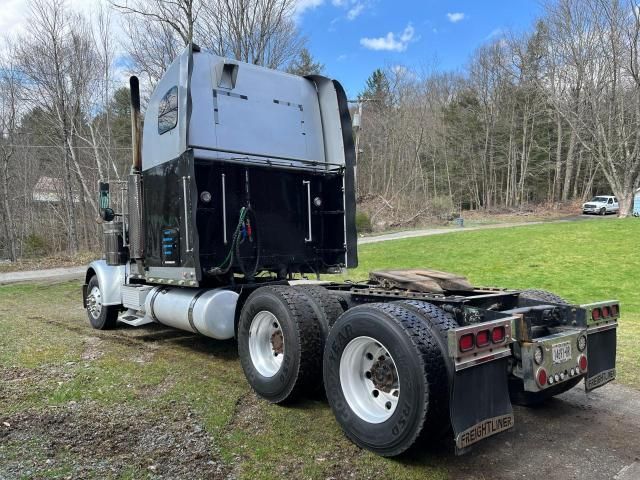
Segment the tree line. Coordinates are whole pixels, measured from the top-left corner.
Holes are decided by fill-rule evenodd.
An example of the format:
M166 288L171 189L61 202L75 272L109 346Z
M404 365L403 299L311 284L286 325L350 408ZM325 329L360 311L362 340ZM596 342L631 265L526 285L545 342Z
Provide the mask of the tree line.
M634 192L640 185L640 77L638 53L640 35L640 11L635 1L617 0L560 0L545 2L543 14L525 34L504 34L477 48L463 73L441 72L430 73L397 65L373 72L360 98L362 115L358 132L358 195L362 198L376 197L382 206L374 215L382 211L400 224L410 222L422 215L456 212L465 209L520 208L529 204L586 200L595 194L615 194L620 202L620 216L630 215Z
M128 174L131 152L129 96L125 81L116 67L126 59L126 69L140 76L147 97L176 56L192 41L217 54L297 74L314 73L322 69L306 49L306 40L294 22L295 0L156 0L111 1L90 15L74 10L63 0L30 0L26 29L17 38L6 39L0 52L0 259L15 260L23 256L97 249L102 238L97 225L97 186L100 179L119 182ZM114 16L120 14L122 32L116 34Z
M469 209L519 208L530 203L568 201L610 191L619 197L623 216L629 213L634 190L640 186L640 75L638 60L640 17L636 2L624 0L556 0L545 4L544 13L528 33L494 38L476 50L463 72L426 72L398 65L374 71L359 97L360 126L356 130L358 150L357 192L360 199L378 198L400 224L415 221L423 216ZM306 40L295 21L296 0L113 0L89 16L72 9L62 0L31 0L26 30L17 38L5 40L0 56L0 257L14 260L24 255L98 248L100 237L95 221L97 213L96 186L99 179L118 181L128 174L131 151L128 91L117 67L126 59L128 71L138 72L147 96L178 53L191 41L216 54L301 75L320 73L323 69L306 48ZM118 13L123 33L116 38L114 14Z

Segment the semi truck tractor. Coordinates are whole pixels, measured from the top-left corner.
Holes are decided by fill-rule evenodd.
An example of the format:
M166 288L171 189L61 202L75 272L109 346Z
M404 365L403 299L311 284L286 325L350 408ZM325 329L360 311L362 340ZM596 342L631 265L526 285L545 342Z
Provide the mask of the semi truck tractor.
M320 75L297 76L212 55L192 44L172 63L150 97L142 123L138 79L130 79L133 153L131 172L126 181L100 183L99 195L105 257L89 264L82 293L90 325L97 329L157 323L222 340L236 338L239 357L248 384L260 396L272 403L292 402L301 397L324 394L345 435L359 446L385 456L399 455L422 439L450 439L457 453L464 453L473 443L514 427L513 404L535 404L568 390L583 381L587 392L615 379L616 331L620 310L617 300L575 305L547 291L478 287L459 275L422 268L373 271L367 281L351 282L329 280L358 264L354 190L355 152L348 102L340 83Z

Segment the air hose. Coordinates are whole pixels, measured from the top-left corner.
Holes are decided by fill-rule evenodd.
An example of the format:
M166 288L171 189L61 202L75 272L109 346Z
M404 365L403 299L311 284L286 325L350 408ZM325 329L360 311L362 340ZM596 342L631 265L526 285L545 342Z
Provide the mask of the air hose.
M257 222L255 213L251 207L247 207L245 211L245 219L241 224L241 234L235 244L235 254L240 268L244 275L249 278L253 277L257 271L259 264L261 250L260 239L259 235L257 233ZM244 262L240 253L240 246L245 240L249 240L249 242L254 242L256 251L255 260L250 268ZM253 219L253 224L249 218L249 214Z
M239 267L246 277L252 277L256 272L259 264L260 250L259 236L256 235L257 229L257 225L255 213L250 207L242 207L240 211L238 223L232 237L231 245L227 254L221 264L208 272L214 275L222 275L228 273L233 265L234 256L237 258ZM254 265L249 270L243 261L240 255L240 245L247 239L253 243L255 237L256 246L256 253ZM253 222L247 217L250 213L253 218Z

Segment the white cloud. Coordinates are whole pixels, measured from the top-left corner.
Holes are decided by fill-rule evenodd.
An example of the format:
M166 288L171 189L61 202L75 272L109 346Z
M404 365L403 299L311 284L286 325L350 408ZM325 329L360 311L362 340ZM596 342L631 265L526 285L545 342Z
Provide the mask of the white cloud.
M410 42L417 40L414 27L409 23L402 32L398 34L389 31L384 37L370 38L365 37L360 39L361 45L370 50L383 51L392 51L401 52L406 50Z
M347 0L332 0L332 5L340 7L345 5L347 2Z
M347 19L351 21L358 17L363 11L365 7L366 6L362 3L356 3L347 13Z
M461 12L458 12L454 13L447 13L446 15L448 19L451 23L456 23L461 21L465 18L465 14Z
M298 18L304 13L308 10L314 9L320 6L324 3L324 0L297 0L295 6L295 14Z

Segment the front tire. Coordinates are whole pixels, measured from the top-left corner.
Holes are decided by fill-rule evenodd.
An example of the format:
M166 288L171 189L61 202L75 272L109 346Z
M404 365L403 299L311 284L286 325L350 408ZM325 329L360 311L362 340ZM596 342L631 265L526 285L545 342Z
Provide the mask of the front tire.
M603 206L600 210L600 215L605 216L607 212L606 208L604 207Z
M383 456L396 456L407 450L423 435L440 433L442 421L432 403L437 404L435 382L443 380L434 375L441 353L430 329L420 317L410 310L397 304L375 303L355 307L344 313L332 328L328 338L324 354L323 371L324 383L329 403L338 422L348 438L361 447Z
M303 394L315 392L321 384L321 364L323 339L319 321L309 300L304 294L289 286L271 286L258 288L248 298L241 311L238 329L238 348L241 364L248 382L257 394L273 403L279 403L294 399Z
M103 294L96 275L93 275L89 281L87 288L86 308L89 321L91 325L94 329L103 330L115 328L119 311L118 306L110 305L103 305Z

